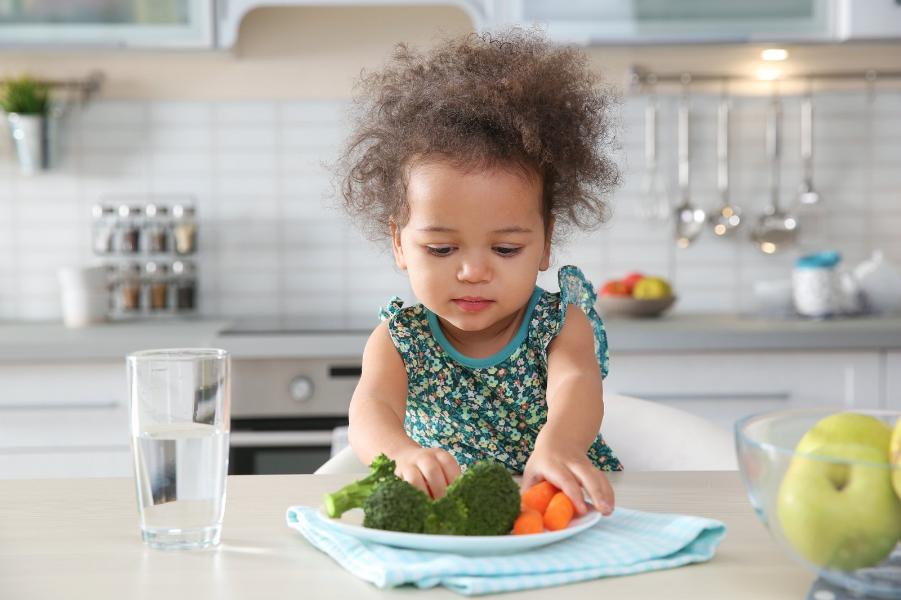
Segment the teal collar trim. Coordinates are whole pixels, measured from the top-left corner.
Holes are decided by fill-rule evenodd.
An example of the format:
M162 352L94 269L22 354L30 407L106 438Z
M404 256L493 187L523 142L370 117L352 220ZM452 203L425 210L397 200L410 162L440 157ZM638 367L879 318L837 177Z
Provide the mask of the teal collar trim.
M526 337L529 325L533 311L544 290L536 286L530 299L522 321L516 335L499 351L493 355L483 358L473 358L465 356L455 349L446 337L440 326L436 315L429 309L425 308L430 329L432 334L446 353L456 361L465 366L475 368L491 367L509 358L520 345Z

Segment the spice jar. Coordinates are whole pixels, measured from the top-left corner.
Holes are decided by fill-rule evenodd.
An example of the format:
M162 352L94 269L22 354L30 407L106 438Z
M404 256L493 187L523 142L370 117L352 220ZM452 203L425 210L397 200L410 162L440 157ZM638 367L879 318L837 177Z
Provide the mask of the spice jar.
M172 229L176 253L182 255L193 254L196 250L196 246L197 226L195 220L195 210L193 206L177 204L172 207L173 224Z
M121 205L118 210L119 216L119 220L117 236L118 243L117 244L119 252L124 253L138 253L140 249L140 219L143 209L139 206L133 206Z
M115 305L120 313L127 314L131 314L139 312L142 304L141 299L141 269L139 264L135 263L122 263L119 269L118 280L116 286Z
M168 266L161 262L150 261L145 264L146 284L147 290L148 306L151 311L164 311L168 309L169 305L169 289Z
M176 309L180 312L196 310L196 271L193 263L186 261L176 261L172 263L173 283L175 290L175 303Z
M114 207L98 204L92 207L93 222L92 229L92 243L94 254L109 254L113 252L114 248L113 244L115 224L116 220Z
M148 204L145 208L145 218L143 230L143 234L145 242L145 248L148 253L154 254L167 253L169 245L169 228L168 207L154 204Z

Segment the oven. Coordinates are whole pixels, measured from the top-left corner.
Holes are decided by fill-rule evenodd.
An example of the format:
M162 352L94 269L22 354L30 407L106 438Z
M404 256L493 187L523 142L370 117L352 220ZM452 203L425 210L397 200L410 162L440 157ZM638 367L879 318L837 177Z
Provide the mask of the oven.
M312 473L346 443L349 403L361 373L361 358L344 359L305 358L301 359L272 358L258 359L232 358L232 393L229 474L283 474Z

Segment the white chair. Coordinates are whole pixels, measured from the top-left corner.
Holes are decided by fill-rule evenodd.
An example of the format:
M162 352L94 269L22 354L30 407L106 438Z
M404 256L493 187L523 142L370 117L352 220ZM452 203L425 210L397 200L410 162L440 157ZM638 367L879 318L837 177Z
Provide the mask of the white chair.
M602 430L605 439L628 471L675 471L736 470L737 466L732 433L709 421L685 411L658 403L615 394L607 394L605 398L605 412ZM354 473L366 473L367 469L348 446L342 449L317 470L315 474Z

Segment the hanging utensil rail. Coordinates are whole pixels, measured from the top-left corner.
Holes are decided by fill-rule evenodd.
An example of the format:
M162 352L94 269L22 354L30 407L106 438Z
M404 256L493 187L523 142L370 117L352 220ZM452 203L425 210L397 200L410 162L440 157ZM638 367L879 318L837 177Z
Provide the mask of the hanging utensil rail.
M637 92L644 92L646 88L668 84L684 85L688 82L694 84L732 82L743 82L764 84L769 82L753 77L722 73L662 72L658 73L634 64L630 69L629 84L631 90ZM834 71L791 74L782 75L777 78L780 82L826 81L871 82L875 80L901 79L901 70L879 70L872 69L859 71Z

